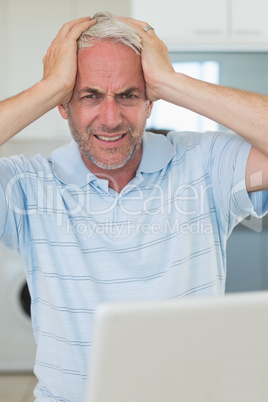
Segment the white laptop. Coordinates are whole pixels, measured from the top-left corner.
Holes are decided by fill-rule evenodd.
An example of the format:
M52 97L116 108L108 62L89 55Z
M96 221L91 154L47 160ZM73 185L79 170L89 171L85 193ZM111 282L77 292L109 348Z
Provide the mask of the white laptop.
M138 303L102 305L97 315L86 402L268 402L268 292L229 295L221 298L197 299L183 299L171 302Z

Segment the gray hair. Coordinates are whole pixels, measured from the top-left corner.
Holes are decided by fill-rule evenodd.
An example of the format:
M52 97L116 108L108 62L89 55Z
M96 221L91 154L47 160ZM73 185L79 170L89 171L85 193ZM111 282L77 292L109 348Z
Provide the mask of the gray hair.
M78 40L78 49L83 49L88 48L92 46L97 42L101 40L108 40L114 43L122 43L128 46L133 49L136 53L140 55L142 49L141 40L134 29L130 26L112 14L108 12L99 12L94 15L92 19L97 20L97 23L82 33Z

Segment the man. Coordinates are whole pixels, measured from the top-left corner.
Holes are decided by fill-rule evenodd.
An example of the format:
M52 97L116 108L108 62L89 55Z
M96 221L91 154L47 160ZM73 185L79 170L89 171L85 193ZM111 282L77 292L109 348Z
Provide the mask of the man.
M35 394L37 401L82 401L88 372L88 359L92 336L94 313L101 302L177 299L186 296L220 295L224 293L225 275L225 252L227 238L238 221L251 213L261 216L267 211L267 193L259 191L268 188L268 97L204 83L174 72L165 46L148 24L130 19L121 19L105 14L99 14L92 18L82 18L63 25L44 58L44 76L42 81L23 93L0 104L0 134L2 144L33 121L57 105L62 116L67 119L75 142L53 152L51 159L38 155L34 158L14 157L1 160L0 199L1 206L0 235L3 243L19 251L25 262L25 270L32 300L32 323L37 345L35 373L39 381ZM240 135L225 133L171 133L166 137L143 132L152 108L152 102L160 98L195 111L219 122Z

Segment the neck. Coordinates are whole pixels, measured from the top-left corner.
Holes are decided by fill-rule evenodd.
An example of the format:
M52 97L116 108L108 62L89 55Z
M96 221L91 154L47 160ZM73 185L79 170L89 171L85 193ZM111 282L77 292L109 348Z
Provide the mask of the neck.
M108 180L109 184L109 187L116 191L116 192L120 193L125 186L135 177L139 164L141 160L142 152L142 147L140 147L131 160L128 161L123 167L116 169L103 169L99 167L93 162L85 156L81 154L82 159L88 169L99 178Z

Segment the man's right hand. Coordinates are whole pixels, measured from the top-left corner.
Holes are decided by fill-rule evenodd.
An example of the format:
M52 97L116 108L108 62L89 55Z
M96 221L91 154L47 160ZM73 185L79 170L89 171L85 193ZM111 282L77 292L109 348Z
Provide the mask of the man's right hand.
M77 40L82 33L84 31L95 24L97 20L93 20L89 17L85 17L74 20L63 25L58 34L49 47L43 61L44 69L43 80L44 82L49 81L54 82L55 87L61 94L62 98L59 103L68 103L71 99L76 78L77 68Z

